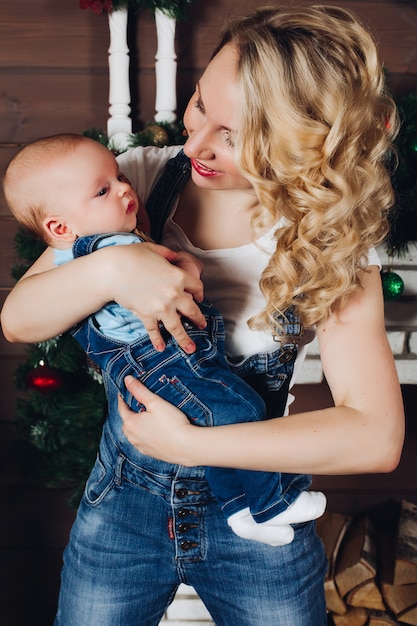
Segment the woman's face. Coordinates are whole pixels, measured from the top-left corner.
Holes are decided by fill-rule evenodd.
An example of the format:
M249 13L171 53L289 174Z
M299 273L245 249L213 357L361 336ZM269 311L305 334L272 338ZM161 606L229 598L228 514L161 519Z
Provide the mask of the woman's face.
M234 189L249 188L250 184L239 172L235 162L234 138L236 131L237 100L238 96L236 77L237 51L230 43L222 48L209 64L200 80L184 114L184 124L189 137L184 147L185 154L191 159L192 171L192 179L197 186L212 189Z

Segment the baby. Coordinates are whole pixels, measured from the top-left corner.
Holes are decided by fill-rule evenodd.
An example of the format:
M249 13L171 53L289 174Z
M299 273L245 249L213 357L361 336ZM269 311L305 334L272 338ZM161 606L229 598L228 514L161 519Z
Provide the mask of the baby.
M100 143L80 135L65 134L44 138L27 145L16 155L7 168L3 183L6 199L17 220L54 249L55 264L60 265L106 246L140 244L150 240L144 232L149 230L149 220L140 198L121 172L114 154ZM145 410L128 392L123 379L129 374L138 378L154 391L186 412L190 421L203 427L243 421L258 421L266 418L264 401L247 383L231 372L224 353L224 330L222 316L205 299L200 305L208 326L203 330L187 325L187 331L196 344L196 352L187 355L164 329L166 348L162 352L155 350L142 323L136 315L113 301L72 329L72 333L91 359L101 367L107 385L116 385L127 404L135 411ZM291 543L294 533L292 524L314 519L323 514L326 502L323 493L299 490L291 474L245 471L222 468L207 468L207 479L232 530L241 537L277 546ZM173 261L186 271L200 275L201 264L187 253L178 252Z

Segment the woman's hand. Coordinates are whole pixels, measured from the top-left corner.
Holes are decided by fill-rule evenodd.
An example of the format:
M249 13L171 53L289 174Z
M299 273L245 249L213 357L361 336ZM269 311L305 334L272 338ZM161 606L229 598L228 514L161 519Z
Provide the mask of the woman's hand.
M126 376L125 381L126 386L135 398L146 407L146 411L138 413L131 411L120 396L119 399L119 412L124 422L123 429L126 438L143 454L171 463L178 463L182 465L192 465L185 452L190 451L189 438L197 428L190 424L186 416L173 405L153 393L132 376Z
M164 346L159 327L160 321L185 352L193 352L195 347L182 325L181 315L200 328L204 328L206 324L204 317L196 303L203 299L203 286L196 268L190 274L175 263L182 254L174 252L165 247L149 243L107 247L58 267L54 267L53 250L47 249L12 290L5 302L1 315L3 333L9 341L33 343L51 338L65 331L109 302L114 301L135 312L143 322L156 349L163 350Z
M160 322L164 325L165 329L171 334L183 350L189 353L195 351L195 346L186 333L181 320L182 315L199 328L205 328L206 321L196 303L203 299L203 286L196 269L192 274L176 265L177 260L181 261L181 253L177 253L163 246L151 243L142 243L129 246L117 246L113 248L114 254L110 259L110 283L115 290L109 297L135 313L143 322L155 349L162 351L165 346L160 330Z
M199 279L203 271L204 267L203 263L196 257L189 253L184 251L180 251L176 253L176 257L170 262L184 271Z

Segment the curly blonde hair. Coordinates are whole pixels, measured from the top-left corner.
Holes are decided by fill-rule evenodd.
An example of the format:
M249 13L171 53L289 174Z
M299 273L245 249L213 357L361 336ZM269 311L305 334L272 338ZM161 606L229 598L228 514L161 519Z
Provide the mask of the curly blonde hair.
M238 52L237 83L240 94L239 127L235 143L240 167L253 186L261 206L253 219L253 228L258 232L277 223L280 217L286 218L286 225L276 231L276 250L261 277L260 286L267 302L265 310L250 320L251 328L276 327L276 317L293 305L305 328L323 322L361 283L361 276L367 265L367 250L383 241L388 229L387 214L394 201L389 171L393 153L392 142L398 131L398 118L395 105L385 88L384 74L373 37L351 12L330 5L298 8L265 8L228 25L214 54L230 42Z

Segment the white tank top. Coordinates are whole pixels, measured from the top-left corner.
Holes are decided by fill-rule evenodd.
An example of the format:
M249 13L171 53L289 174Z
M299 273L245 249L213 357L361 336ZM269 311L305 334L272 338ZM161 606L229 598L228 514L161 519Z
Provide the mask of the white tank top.
M270 331L251 330L246 321L264 308L265 301L258 284L262 273L275 249L276 241L274 234L276 230L284 225L284 220L280 220L277 225L257 241L256 245L251 243L239 247L223 249L203 250L194 246L182 230L172 219L173 212L165 224L162 243L173 250L184 250L199 258L204 264L203 280L206 296L218 309L224 317L226 336L226 352L232 356L247 356L260 352L269 352L277 349L277 344ZM368 255L368 265L381 266L376 250L372 248ZM306 333L305 343L312 342L315 333Z
M163 244L176 250L186 250L200 259L204 265L203 280L206 296L218 309L224 317L226 336L226 352L233 357L246 356L261 352L269 352L277 349L277 344L270 331L251 330L246 322L264 308L265 302L259 286L260 277L275 248L276 241L273 235L275 228L258 240L257 245L250 243L239 247L223 249L205 250L195 247L177 224L169 217L164 230Z

